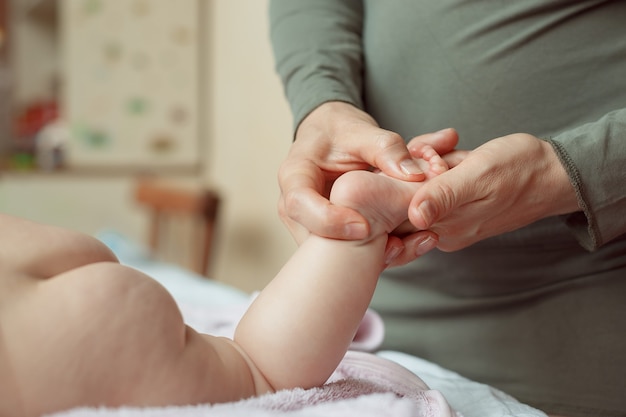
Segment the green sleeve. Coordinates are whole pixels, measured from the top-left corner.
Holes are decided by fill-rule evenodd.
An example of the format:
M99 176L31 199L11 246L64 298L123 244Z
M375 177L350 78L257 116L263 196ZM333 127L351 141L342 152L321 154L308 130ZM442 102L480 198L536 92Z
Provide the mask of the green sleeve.
M609 113L597 121L562 133L549 141L553 146L566 169L572 183L576 190L582 211L563 217L583 247L589 250L593 250L626 232L626 108Z
M362 109L362 71L363 57L361 43L363 9L361 0L271 0L269 9L270 25L270 35L275 57L276 69L282 81L287 99L291 107L295 128L314 108L327 101L345 101Z

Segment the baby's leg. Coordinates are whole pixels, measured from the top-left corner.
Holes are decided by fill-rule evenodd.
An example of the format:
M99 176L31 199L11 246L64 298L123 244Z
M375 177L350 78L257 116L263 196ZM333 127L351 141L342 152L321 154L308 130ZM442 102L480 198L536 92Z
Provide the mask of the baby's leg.
M119 264L110 262L91 264L71 270L47 280L30 280L19 293L18 301L1 311L0 320L7 344L5 353L12 366L24 412L10 415L36 416L78 406L159 406L231 401L257 394L252 373L246 360L232 342L225 339L201 335L184 325L182 317L172 297L157 282L137 271Z
M325 382L342 359L370 302L380 273L385 267L384 257L387 235L406 219L408 205L417 187L421 186L419 182L405 182L367 171L353 171L342 175L334 184L330 197L331 203L344 205L359 211L367 218L371 225L370 237L362 241L345 241L309 235L279 273L260 294L240 322L235 335L235 340L274 389L317 386Z

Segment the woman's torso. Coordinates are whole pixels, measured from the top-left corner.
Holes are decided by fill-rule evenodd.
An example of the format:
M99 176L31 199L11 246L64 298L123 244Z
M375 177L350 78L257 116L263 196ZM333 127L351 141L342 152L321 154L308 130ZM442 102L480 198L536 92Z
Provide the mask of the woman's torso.
M618 238L594 252L583 250L559 218L548 218L515 232L496 237L455 253L432 252L410 265L384 272L372 305L385 319L387 327L386 347L407 351L456 370L465 376L494 385L527 402L550 411L568 415L626 414L626 386L620 373L626 368L626 337L622 336L626 317L626 237ZM626 1L597 1L525 0L511 3L489 0L400 1L392 3L365 0L364 49L366 66L364 95L367 109L383 127L401 133L405 138L451 126L460 132L460 148L472 149L493 138L519 131L545 138L594 120L613 110L626 107Z

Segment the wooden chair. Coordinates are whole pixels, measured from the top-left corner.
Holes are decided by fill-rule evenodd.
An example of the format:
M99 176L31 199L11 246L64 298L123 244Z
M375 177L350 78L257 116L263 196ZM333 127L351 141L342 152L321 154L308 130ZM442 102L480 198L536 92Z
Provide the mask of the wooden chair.
M150 220L148 242L154 256L158 259L175 263L187 268L201 275L208 276L210 262L215 235L220 198L215 191L202 186L194 186L156 178L139 178L136 183L134 197L136 202L148 210L150 214Z

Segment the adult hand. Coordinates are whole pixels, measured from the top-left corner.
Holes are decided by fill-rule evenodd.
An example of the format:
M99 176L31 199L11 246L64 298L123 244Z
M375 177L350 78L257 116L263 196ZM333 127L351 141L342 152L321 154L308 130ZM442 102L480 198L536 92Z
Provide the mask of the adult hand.
M403 265L414 260L438 246L439 236L430 230L426 231L418 230L409 222L407 212L407 221L401 225L389 236L386 251L386 257L387 267ZM441 132L417 136L410 141L407 147L414 158L423 158L429 156L424 154L424 149L430 148L443 158L446 169L426 171L427 181L456 166L468 155L470 151L454 149L458 142L458 135L454 129L447 129Z
M328 194L334 180L340 175L351 170L377 168L389 176L408 181L421 181L426 176L410 155L403 139L396 133L381 129L370 116L350 104L338 102L330 102L321 105L303 120L297 131L295 140L286 159L280 167L278 176L281 193L278 209L281 218L299 244L310 233L331 238L354 240L366 238L369 234L369 226L363 216L354 210L330 204ZM451 130L432 135L430 141L438 144L434 147L438 153L441 147L452 149L456 143L456 132Z
M573 212L579 210L576 194L562 165L550 144L529 134L514 134L492 140L465 155L454 168L430 180L416 192L409 209L409 220L419 230L429 230L439 235L438 248L444 251L459 250L483 239L517 229L545 217Z

